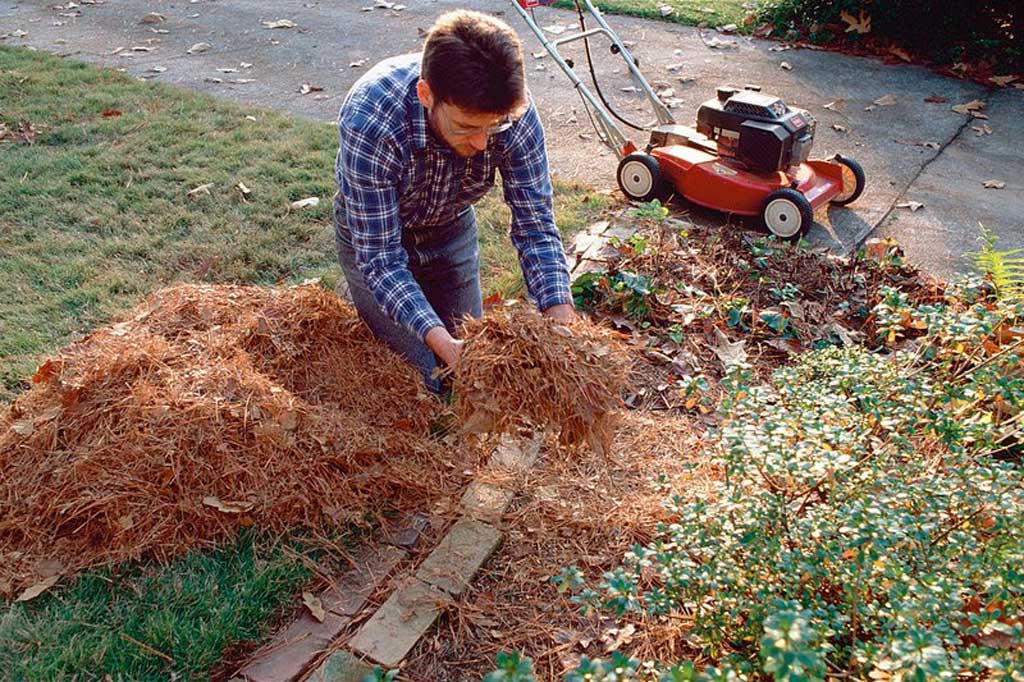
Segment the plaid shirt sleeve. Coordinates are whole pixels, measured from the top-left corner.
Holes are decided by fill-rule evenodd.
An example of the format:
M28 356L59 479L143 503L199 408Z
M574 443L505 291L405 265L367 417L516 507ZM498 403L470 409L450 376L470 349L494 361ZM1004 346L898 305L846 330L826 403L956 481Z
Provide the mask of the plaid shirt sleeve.
M511 239L519 254L519 260L529 292L541 311L554 305L572 303L568 269L560 234L555 224L552 205L552 189L545 146L544 132L535 107L532 103L510 132L505 147L505 153L500 166L505 200L511 210Z
M408 256L401 242L401 222L399 214L398 184L402 166L399 154L393 141L388 137L377 138L341 123L337 172L337 181L344 198L347 225L351 233L357 264L369 289L390 317L423 340L430 328L443 325L408 268Z

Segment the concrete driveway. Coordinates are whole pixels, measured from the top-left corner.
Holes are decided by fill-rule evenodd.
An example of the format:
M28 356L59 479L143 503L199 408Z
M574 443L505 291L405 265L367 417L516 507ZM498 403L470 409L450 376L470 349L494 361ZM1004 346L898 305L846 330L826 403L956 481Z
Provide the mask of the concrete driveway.
M819 122L815 156L838 151L859 160L866 170L869 185L861 199L847 209L831 209L811 234L812 241L846 254L871 234L896 237L913 261L940 276L970 267L966 253L976 248L979 221L999 234L1002 248L1024 247L1024 90L990 90L974 83L947 78L923 68L820 51L779 50L780 44L645 20L609 16L610 22L639 58L649 81L674 90L676 120L690 124L698 105L720 84L755 84L795 105L809 109ZM347 88L375 61L393 54L419 50L423 31L441 11L466 6L502 15L522 34L529 52L543 51L506 0L408 0L405 10L366 9L374 0L284 2L267 0L79 1L60 5L38 0L0 0L0 33L6 45L27 46L122 70L142 78L199 90L223 98L332 122ZM595 140L577 96L550 59L530 57L527 66L530 84L546 126L553 171L600 187L614 187L615 157ZM630 85L621 61L602 46L594 48L602 87L631 118L650 120L640 95L622 90ZM543 26L573 26L575 13L544 9L537 14ZM978 99L986 102L987 121L952 111L950 106ZM725 216L680 204L692 221L725 222ZM295 22L292 28L266 28L262 23L283 19ZM570 50L581 76L587 73L580 49ZM995 179L1006 183L1004 189L986 189L983 182ZM924 204L918 211L897 207L910 201ZM188 53L196 43L209 43L206 51ZM302 95L303 83L320 89Z

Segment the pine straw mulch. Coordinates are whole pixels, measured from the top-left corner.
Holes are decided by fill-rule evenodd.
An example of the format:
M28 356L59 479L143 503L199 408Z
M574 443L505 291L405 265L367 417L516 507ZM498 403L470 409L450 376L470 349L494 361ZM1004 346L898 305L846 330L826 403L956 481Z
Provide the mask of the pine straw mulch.
M465 346L459 362L451 371L460 421L467 432L511 432L524 421L541 428L557 427L561 444L567 446L585 444L600 452L606 452L611 445L628 369L624 348L614 333L580 319L567 326L520 306L491 308L483 319L466 321L462 331Z
M44 363L34 375L34 385L0 414L0 585L9 592L55 572L68 575L84 568L150 556L163 562L199 543L230 538L240 527L257 524L276 533L296 526L323 530L372 517L384 508L417 509L465 484L463 472L474 449L444 446L428 434L442 412L437 400L425 393L419 374L375 341L347 304L314 285L286 289L183 285L160 291L118 323L99 329Z
M504 542L463 599L451 606L437 628L424 637L409 656L399 679L421 682L478 682L493 666L497 652L517 650L533 658L538 680L556 680L577 664L581 655L606 658L611 647L641 658L667 660L696 654L685 645L686 621L657 622L631 616L632 623L622 626L604 614L583 615L550 581L566 566L577 565L590 580L620 565L623 555L632 545L652 540L657 523L666 519L661 505L666 494L651 478L664 473L664 482L688 499L709 495L723 472L699 458L707 433L692 415L675 415L639 410L623 415L610 458L588 449L573 452L562 448L550 437L533 469L519 479L520 494L503 520Z

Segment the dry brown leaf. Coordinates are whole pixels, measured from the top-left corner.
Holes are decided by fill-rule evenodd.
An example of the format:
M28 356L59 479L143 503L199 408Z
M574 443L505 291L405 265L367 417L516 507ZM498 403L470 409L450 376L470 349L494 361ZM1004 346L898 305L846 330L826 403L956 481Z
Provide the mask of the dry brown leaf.
M982 124L978 126L972 126L972 130L973 130L980 136L989 135L993 134L992 128L987 124Z
M34 423L33 419L29 418L14 422L11 426L10 430L22 436L26 437L31 436L35 429Z
M895 208L904 208L908 209L912 212L915 212L924 206L924 204L920 202L912 201L908 201L895 204Z
M1005 182L1000 180L991 179L983 182L983 187L990 189L1001 189L1005 188Z
M27 588L17 597L16 602L24 602L35 598L44 593L59 582L61 575L53 575Z
M233 514L243 513L249 511L254 507L254 503L236 501L222 502L217 496L205 496L202 500L203 504L218 510L224 513Z
M890 53L902 60L906 62L911 62L912 60L911 56L907 52L901 48L897 46L892 46L889 50Z
M789 62L785 61L784 61L780 63L780 67L785 70L790 71L794 68L793 67Z
M308 94L314 92L319 92L324 91L322 87L312 85L304 82L300 87L300 94Z
M326 612L320 599L314 595L309 591L304 591L302 594L302 599L303 603L307 608L312 616L319 622L324 622L326 616Z
M320 201L318 197L309 197L304 199L299 200L291 202L291 209L301 209L309 207L317 207Z
M155 12L151 12L142 17L140 21L141 24L154 24L161 23L166 21L166 16L160 13Z
M214 183L204 183L192 189L187 192L187 197L194 199L206 195L206 196L211 195L210 187L213 187Z
M891 94L887 94L873 101L873 103L878 106L888 106L895 105L897 101L895 96Z
M837 99L823 105L823 108L827 109L831 111L841 111L845 103L845 99Z
M871 32L871 17L864 9L860 9L859 17L856 17L844 9L840 15L841 19L848 25L845 32L855 32L862 35Z
M195 44L187 50L187 54L198 54L206 52L212 48L212 44L205 42L201 42Z
M948 98L936 95L932 95L923 99L927 103L948 103Z
M745 362L747 358L747 354L745 350L745 340L741 340L737 342L730 342L727 336L716 326L714 330L716 342L711 348L722 363L724 368L728 371L733 365L739 364Z
M237 183L236 187L240 192L242 194L243 198L247 198L251 193L253 191L242 182L241 181Z
M975 112L979 112L986 107L986 102L979 100L974 100L967 103L951 106L952 111L962 114L974 114Z
M993 76L989 78L991 82L1000 87L1004 87L1016 81L1019 77L1015 75L1004 75L1002 76Z
M832 128L837 131L840 132L847 132L847 128L844 126L840 124L832 124Z
M298 27L296 23L287 19L278 19L280 20L268 21L263 21L262 24L266 29L285 29Z

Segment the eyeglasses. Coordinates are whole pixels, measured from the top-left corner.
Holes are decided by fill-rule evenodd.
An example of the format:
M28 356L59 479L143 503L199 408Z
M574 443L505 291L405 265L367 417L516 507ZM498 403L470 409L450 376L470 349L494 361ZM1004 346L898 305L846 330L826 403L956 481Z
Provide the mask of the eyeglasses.
M509 130L513 126L514 120L510 117L505 117L492 126L462 129L449 126L449 130L450 134L458 136L468 136L482 133L490 137Z
M513 126L515 119L510 115L505 116L496 123L490 126L470 128L458 128L453 125L449 116L446 111L444 118L448 133L454 136L468 136L477 135L482 133L489 137L507 131Z

